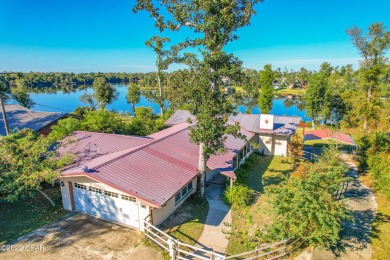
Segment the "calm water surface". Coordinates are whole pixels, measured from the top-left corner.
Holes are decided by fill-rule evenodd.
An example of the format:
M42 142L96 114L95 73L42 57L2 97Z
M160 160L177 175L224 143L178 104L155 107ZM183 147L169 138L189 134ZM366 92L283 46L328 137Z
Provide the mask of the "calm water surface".
M92 89L91 88L84 90L79 90L75 92L67 93L60 91L56 93L31 93L30 95L32 100L36 103L31 109L38 111L57 112L70 112L79 106L84 106L88 104L80 102L80 96L87 92L88 93L92 93ZM305 121L309 121L311 119L306 116L306 113L303 109L301 112L295 104L289 107L285 106L286 97L279 99L274 99L273 103L273 107L271 111L272 114L276 115L299 116ZM133 114L130 103L128 105L126 98L127 90L127 86L121 85L115 85L119 94L118 98L111 104L106 107L111 110L113 109L118 112L125 112L127 111ZM142 106L151 107L155 113L159 113L159 106L155 102L148 100L142 95L140 102L134 106L138 107ZM249 108L252 114L259 114L261 109L256 105L254 105ZM238 110L243 113L248 109L248 105L239 105ZM166 103L167 107L169 104L167 101Z

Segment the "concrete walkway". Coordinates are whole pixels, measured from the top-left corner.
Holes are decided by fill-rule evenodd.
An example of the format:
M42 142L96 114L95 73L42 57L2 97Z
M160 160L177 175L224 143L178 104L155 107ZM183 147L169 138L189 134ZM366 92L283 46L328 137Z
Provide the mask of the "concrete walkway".
M230 207L223 202L223 193L226 181L226 177L220 174L206 184L205 195L209 205L209 210L207 216L206 221L203 232L196 245L195 246L210 250L212 249L216 252L224 254L226 251L229 241L224 231L230 231L230 228L223 223L227 223L231 224L232 219Z
M349 155L343 152L342 157L346 162L349 167L348 176L354 178L350 181L348 189L345 195L346 202L349 206L353 213L353 217L354 221L346 223L344 223L345 229L341 236L341 240L339 245L333 252L330 250L323 250L315 249L312 256L312 259L318 260L325 259L371 259L372 254L370 240L371 224L374 219L377 208L375 198L371 190L360 182L358 178L358 170L356 164L349 159Z

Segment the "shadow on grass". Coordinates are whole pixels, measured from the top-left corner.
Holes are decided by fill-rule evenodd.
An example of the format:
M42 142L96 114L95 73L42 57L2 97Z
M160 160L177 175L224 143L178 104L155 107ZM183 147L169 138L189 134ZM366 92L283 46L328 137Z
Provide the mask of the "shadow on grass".
M159 225L159 227L173 237L179 239L183 242L190 244L195 244L199 238L202 233L204 225L206 221L207 214L209 209L208 204L206 200L200 200L194 193L190 198L185 201L169 218Z
M257 192L263 193L265 187L272 185L277 185L284 181L288 175L293 171L290 167L290 164L287 158L280 159L280 158L272 156L260 156L260 164L251 171L248 178L248 186ZM277 166L282 166L288 168L283 170L273 168L269 168L269 167L273 160L280 160ZM267 172L267 176L263 175Z

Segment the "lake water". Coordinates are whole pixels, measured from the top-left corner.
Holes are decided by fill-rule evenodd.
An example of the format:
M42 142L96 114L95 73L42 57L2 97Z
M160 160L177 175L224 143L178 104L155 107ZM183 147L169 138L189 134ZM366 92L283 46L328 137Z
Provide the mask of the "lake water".
M64 93L60 91L56 93L31 93L30 96L35 103L31 110L51 112L70 112L79 106L84 106L87 104L80 102L80 96L86 92L88 93L92 93L92 89L91 88L84 90L79 90L75 92L68 93ZM272 114L276 115L299 116L305 121L310 121L304 110L300 111L296 104L289 107L285 106L286 98L281 98L279 99L274 99L273 103L273 107L271 111ZM118 98L111 104L107 106L107 109L114 110L118 112L123 112L128 111L133 115L131 105L127 103L126 97L127 91L127 86L121 85L115 85L119 94ZM142 95L140 102L134 106L138 107L142 106L151 107L155 113L159 113L159 106L154 102L148 100ZM259 114L260 110L257 105L253 105L250 109L252 114ZM240 112L244 113L247 109L248 105L239 105L238 108ZM169 104L167 101L166 103L167 107Z

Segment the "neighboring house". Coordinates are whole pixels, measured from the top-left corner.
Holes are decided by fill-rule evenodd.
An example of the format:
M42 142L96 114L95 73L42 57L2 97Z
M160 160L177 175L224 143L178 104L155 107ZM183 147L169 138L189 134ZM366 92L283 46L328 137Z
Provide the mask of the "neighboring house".
M118 135L77 131L62 141L62 145L58 150L60 154L69 154L74 156L75 163L61 170L60 181L64 208L71 211L78 211L142 230L144 220L149 220L155 225L159 225L179 207L191 194L195 193L197 186L197 171L199 151L198 146L190 141L189 133L196 120L188 111L180 110L174 113L166 123L172 127L145 137ZM288 144L282 144L280 149L278 143L288 139L290 135L294 134L300 119L292 117L274 117L270 115L238 115L230 118L229 123L241 122L241 134L245 136L247 140L238 139L228 134L225 144L226 150L225 154L211 156L207 163L206 180L210 180L218 174L226 175L233 182L236 178L234 171L255 149L250 142L260 143L260 149L266 154L286 154L282 147L286 148ZM193 123L187 123L189 117ZM265 143L268 139L271 143ZM263 137L268 138L263 141Z
M57 122L60 119L68 115L67 114L61 113L32 111L32 110L16 104L6 104L5 107L6 114L10 131L21 130L25 128L28 128L38 132L46 136L51 130L51 126ZM0 110L0 135L6 136L6 131L4 125L3 116Z

